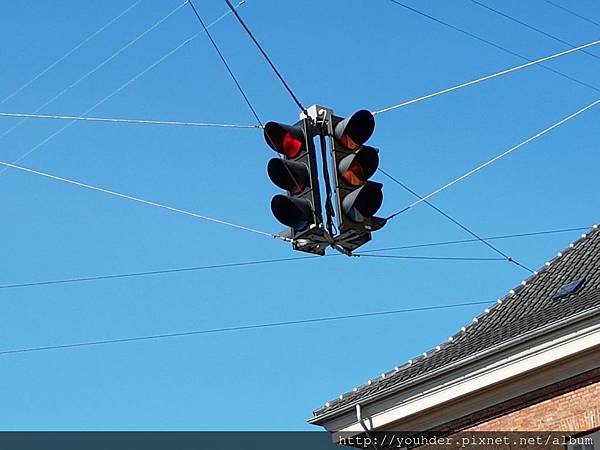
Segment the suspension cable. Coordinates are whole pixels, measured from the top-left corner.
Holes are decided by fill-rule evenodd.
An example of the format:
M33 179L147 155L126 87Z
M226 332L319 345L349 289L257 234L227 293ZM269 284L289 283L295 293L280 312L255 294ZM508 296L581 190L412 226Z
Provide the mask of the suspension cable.
M134 124L142 124L165 125L178 126L201 127L231 128L254 129L261 129L262 125L248 125L232 124L212 123L198 122L176 121L153 120L118 118L90 117L75 116L22 113L0 112L0 117L19 117L39 119L68 120L76 121L97 122L123 123Z
M228 6L244 29L249 36L255 44L272 69L294 101L299 108L303 112L307 110L304 107L293 92L290 87L272 61L246 24L229 0L225 0Z
M584 107L539 132L491 159L478 166L457 178L456 178L430 193L386 218L389 220L423 202L470 176L508 155L523 146L541 137L556 128L560 126L600 103L600 98Z
M493 300L466 302L441 305L422 306L418 307L392 310L340 315L336 316L316 317L312 318L268 323L254 324L207 329L156 334L123 338L116 338L63 344L21 348L0 351L0 355L4 355L73 348L140 341L165 339L169 338L240 331L316 323L345 320L360 318L383 316L415 312L439 310L462 307L484 305L489 305Z
M216 223L243 230L254 233L287 241L292 239L281 236L219 219L173 207L126 194L95 186L74 180L58 176L32 169L1 161L0 165L10 168L29 173L55 180L87 189L126 199L140 203L164 209L173 212Z
M564 51L548 56L517 66L507 69L470 81L432 93L419 97L385 108L371 112L375 115L387 112L439 96L451 92L498 77L547 61L590 47L600 44L600 39L592 42Z
M119 14L83 40L40 72L27 82L0 101L0 106L18 94L40 78L88 42L96 36L105 30L135 7L139 5L142 0L138 0Z

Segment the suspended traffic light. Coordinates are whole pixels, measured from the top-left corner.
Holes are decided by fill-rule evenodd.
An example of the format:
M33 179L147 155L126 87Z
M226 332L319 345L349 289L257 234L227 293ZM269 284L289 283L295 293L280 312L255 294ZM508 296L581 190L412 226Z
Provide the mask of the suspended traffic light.
M290 229L285 235L294 240L294 249L322 255L326 246L323 239L321 206L313 140L314 135L311 131L309 122L306 118L293 125L287 125L269 121L264 128L264 136L268 145L282 156L270 160L267 167L267 172L272 182L287 193L274 196L271 202L271 210L276 219Z
M375 127L374 116L368 110L362 110L345 119L333 116L333 129L332 150L334 162L334 176L336 191L338 222L340 233L340 244L350 251L367 242L372 238L370 232L379 229L385 225L386 220L375 216L382 204L383 200L382 184L368 180L375 174L379 165L379 157L377 149L363 144L371 137Z

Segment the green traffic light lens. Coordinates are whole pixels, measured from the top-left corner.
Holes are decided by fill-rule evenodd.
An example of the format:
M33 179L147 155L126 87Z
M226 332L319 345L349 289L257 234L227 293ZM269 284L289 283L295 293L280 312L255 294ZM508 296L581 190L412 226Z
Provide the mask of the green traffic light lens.
M282 195L277 195L272 198L271 207L272 211L277 220L298 232L302 231L310 225L312 216L311 207L308 201L300 199L295 199Z

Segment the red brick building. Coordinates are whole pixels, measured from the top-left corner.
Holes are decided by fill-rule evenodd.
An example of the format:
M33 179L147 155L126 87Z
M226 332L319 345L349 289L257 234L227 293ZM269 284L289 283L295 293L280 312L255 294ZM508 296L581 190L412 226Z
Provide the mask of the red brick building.
M308 423L321 426L332 433L334 440L340 436L373 436L385 431L436 432L448 436L458 433L525 432L563 432L574 438L558 447L582 450L600 449L600 230L595 226L591 230L494 304L442 344L360 386L317 409ZM389 448L379 442L378 448ZM523 448L507 446L499 448Z

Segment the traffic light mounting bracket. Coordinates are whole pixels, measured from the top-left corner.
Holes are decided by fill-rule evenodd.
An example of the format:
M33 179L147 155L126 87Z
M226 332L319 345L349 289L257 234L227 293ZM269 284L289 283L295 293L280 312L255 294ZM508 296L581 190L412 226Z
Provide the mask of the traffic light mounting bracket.
M314 143L314 137L318 134L318 130L310 117L303 118L301 114L300 121L296 124L304 127L304 134L306 138L306 147L308 154L308 165L309 175L311 182L311 188L303 195L310 195L312 199L314 222L309 228L300 232L296 232L293 241L293 249L324 256L326 247L330 245L330 237L325 230L323 224L320 190L318 179L318 169L316 163L316 151ZM290 230L284 233L285 236Z
M343 212L341 209L341 189L343 189L338 182L338 177L334 175L333 180L335 194L338 199L336 203L339 230L339 234L334 237L334 241L344 250L347 255L352 255L352 251L370 241L371 239L371 233L364 229L362 230L353 228L345 229L341 226L341 220ZM331 110L327 121L326 128L330 143L330 156L333 163L333 170L337 169L336 164L335 145L334 141L335 137L335 128L337 124L343 120L343 118L335 116ZM344 152L348 156L352 151Z

